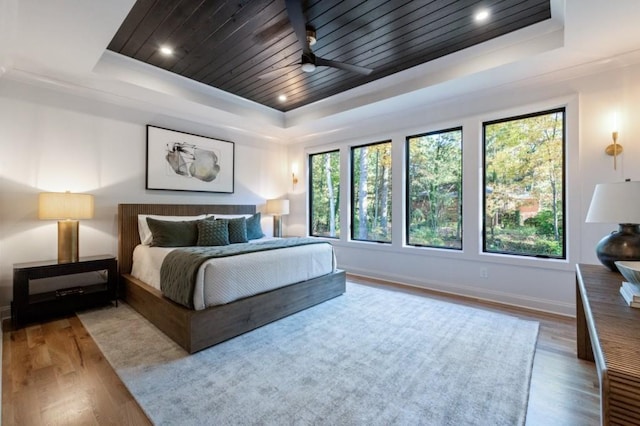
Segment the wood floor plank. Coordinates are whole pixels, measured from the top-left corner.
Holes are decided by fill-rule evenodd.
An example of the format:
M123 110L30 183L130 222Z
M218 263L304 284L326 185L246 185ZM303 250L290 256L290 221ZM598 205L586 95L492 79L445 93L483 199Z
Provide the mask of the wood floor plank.
M14 331L6 320L3 326L2 425L150 425L151 423L108 363L99 349L75 315L65 318L33 325Z
M108 363L91 337L76 316L71 316L12 331L10 322L4 321L2 373L2 425L39 425L43 424L78 425L147 425L152 424ZM390 289L502 313L540 322L540 328L532 373L526 426L549 425L599 425L599 405L598 382L594 364L577 358L575 319L424 290L350 275L348 280L371 286Z

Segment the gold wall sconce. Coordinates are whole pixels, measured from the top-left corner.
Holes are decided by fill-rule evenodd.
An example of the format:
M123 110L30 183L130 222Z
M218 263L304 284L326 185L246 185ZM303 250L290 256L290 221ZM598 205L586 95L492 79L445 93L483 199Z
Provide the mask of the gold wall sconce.
M618 125L617 114L614 113L613 120L613 126L612 137L613 143L609 144L605 149L605 153L610 156L613 156L614 164L614 170L618 169L617 168L617 156L623 152L623 147L618 142Z
M297 178L298 171L298 167L297 163L292 163L292 186L295 191L295 187L298 182L298 176Z

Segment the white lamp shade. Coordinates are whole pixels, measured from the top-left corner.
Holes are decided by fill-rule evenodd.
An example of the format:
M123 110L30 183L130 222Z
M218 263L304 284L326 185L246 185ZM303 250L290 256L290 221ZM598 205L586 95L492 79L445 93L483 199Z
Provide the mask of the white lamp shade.
M289 215L289 200L273 199L275 200L267 200L266 207L266 213L273 215Z
M38 215L39 219L54 219L58 220L65 219L89 219L93 217L94 213L94 195L65 192L66 193L39 193L39 206Z
M628 224L640 224L640 182L636 181L632 182L624 182L600 184L596 186L586 218L586 222L599 223Z

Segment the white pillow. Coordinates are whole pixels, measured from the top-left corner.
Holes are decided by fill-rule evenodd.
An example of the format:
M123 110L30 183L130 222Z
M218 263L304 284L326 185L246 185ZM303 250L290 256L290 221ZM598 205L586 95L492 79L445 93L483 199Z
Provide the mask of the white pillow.
M203 214L196 216L172 216L154 215L150 215L138 214L138 227L141 244L146 245L150 245L153 239L152 234L147 222L146 218L151 218L159 220L170 221L189 221L205 219L207 217L212 216L209 214Z
M248 219L249 218L253 216L252 214L221 214L213 213L212 215L217 219L233 219L243 217Z

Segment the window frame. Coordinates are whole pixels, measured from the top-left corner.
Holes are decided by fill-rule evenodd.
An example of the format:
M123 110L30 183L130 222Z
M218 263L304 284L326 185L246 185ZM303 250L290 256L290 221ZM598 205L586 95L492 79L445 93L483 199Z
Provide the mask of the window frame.
M567 217L568 209L566 196L567 184L567 156L569 149L567 145L567 106L565 106L543 110L535 112L516 115L503 118L490 120L481 122L482 130L482 156L481 160L482 168L482 187L479 189L482 195L481 228L481 248L483 254L513 256L521 258L547 259L564 261L568 260L567 253L567 232L568 234ZM562 201L562 218L563 222L562 243L562 254L559 256L552 256L540 254L532 254L502 251L491 251L487 250L487 201L486 197L487 179L486 136L487 126L495 124L552 114L562 112L562 189L561 193Z
M341 238L342 229L339 227L340 230L337 236L319 235L314 235L313 232L313 200L314 196L313 185L313 173L312 160L314 156L337 153L338 155L338 164L340 165L341 149L337 148L319 152L309 153L307 157L308 175L308 203L309 207L308 222L308 235L312 237L321 238L327 238L337 240ZM340 193L341 189L339 186L338 191L338 201L337 205L339 213L336 223L340 225L341 218ZM339 180L339 185L343 184L341 177ZM339 173L340 171L340 167L339 165Z
M365 239L355 238L355 201L356 193L354 183L355 172L354 161L354 151L359 148L385 144L390 144L390 154L393 155L393 143L392 138L380 141L349 146L349 180L350 201L349 222L349 235L350 241L365 242L383 244L391 246L393 243L393 232L391 232L391 236L388 241L381 240ZM389 175L393 184L392 174L393 170L393 158L392 156L391 169ZM389 195L393 207L393 190L391 190ZM388 210L393 214L393 209L392 207Z
M463 214L464 190L464 136L463 125L406 136L405 139L405 155L404 172L406 184L404 194L405 218L405 244L410 247L431 248L459 251L463 251L464 245L464 218ZM445 133L453 132L454 131L460 131L460 205L459 210L461 234L460 244L460 248L425 244L410 243L411 210L409 205L411 200L410 193L410 139L413 138L423 137Z

